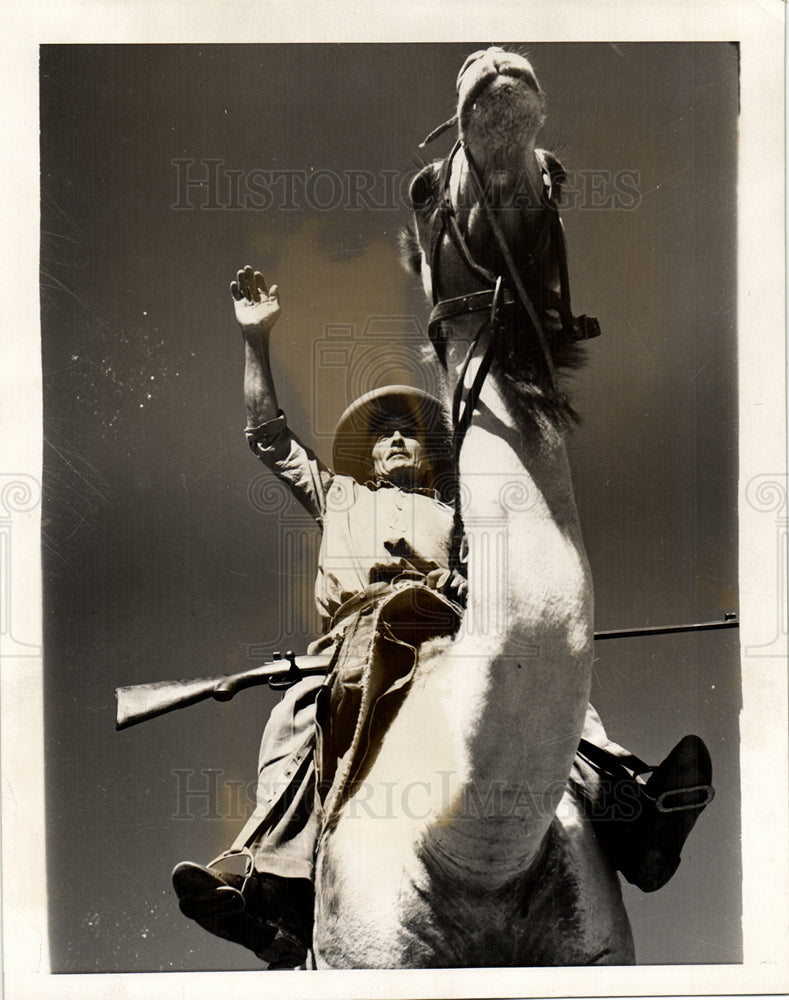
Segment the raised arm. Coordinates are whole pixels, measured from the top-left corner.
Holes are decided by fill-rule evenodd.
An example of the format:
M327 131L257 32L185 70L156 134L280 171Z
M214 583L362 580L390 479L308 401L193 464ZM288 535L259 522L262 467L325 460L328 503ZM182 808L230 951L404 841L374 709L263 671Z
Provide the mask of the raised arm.
M270 333L280 314L280 308L277 285L273 285L268 290L262 274L247 265L243 270L239 270L235 281L231 283L230 288L234 301L235 314L245 342L245 359L244 392L248 427L253 428L277 417L279 412L269 359L269 345Z
M254 454L279 478L287 484L295 497L321 523L326 507L326 493L333 475L288 427L285 417L279 410L269 359L269 342L271 331L280 314L277 285L272 285L268 291L262 274L247 265L230 285L237 320L241 328L245 344L244 394L247 417L246 437Z

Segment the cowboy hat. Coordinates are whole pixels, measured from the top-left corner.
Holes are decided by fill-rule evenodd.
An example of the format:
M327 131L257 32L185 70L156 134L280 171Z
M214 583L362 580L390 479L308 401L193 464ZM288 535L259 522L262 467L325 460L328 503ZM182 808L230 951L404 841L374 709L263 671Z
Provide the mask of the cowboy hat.
M362 484L369 479L372 446L382 430L396 426L404 433L409 429L417 433L424 443L435 481L443 479L450 469L451 437L446 413L440 401L422 389L404 385L391 385L367 392L349 405L340 418L334 433L333 450L333 468L336 473L352 477Z

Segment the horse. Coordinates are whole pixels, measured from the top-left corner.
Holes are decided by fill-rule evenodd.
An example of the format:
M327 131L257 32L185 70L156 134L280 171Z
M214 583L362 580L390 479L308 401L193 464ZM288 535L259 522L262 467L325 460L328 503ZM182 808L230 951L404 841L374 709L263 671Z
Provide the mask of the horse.
M594 322L571 314L563 238L557 207L565 174L557 158L534 145L545 118L545 96L526 57L494 47L469 55L457 78L457 143L447 158L424 165L410 187L414 219L404 244L432 305L428 335L445 368L448 399L452 400L459 511L467 546L468 599L464 619L457 632L424 641L408 689L382 736L364 780L324 825L317 847L313 949L315 968L434 968L628 964L634 961L633 940L616 873L596 837L575 785L569 779L587 711L593 654L593 585L581 534L564 439L575 418L560 373L580 362L579 341L595 333ZM498 573L505 593L482 585L490 572ZM497 538L495 567L490 564L492 532Z

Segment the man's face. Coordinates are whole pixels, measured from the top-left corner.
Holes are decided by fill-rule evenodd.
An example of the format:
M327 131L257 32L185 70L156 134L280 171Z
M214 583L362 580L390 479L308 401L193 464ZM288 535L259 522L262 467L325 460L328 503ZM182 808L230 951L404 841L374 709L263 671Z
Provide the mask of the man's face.
M431 469L426 457L423 439L415 430L404 425L400 426L393 425L382 429L373 445L371 455L373 473L375 480L383 480L404 488L422 487Z

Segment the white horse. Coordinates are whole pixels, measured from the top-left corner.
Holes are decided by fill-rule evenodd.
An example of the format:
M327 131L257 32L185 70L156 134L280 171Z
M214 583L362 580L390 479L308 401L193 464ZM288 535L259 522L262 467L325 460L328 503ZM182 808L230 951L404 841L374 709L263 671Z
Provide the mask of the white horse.
M456 407L460 511L468 543L468 604L465 623L455 636L423 643L411 685L366 774L364 786L348 797L324 828L317 848L314 953L317 968L380 968L613 964L633 962L632 938L618 882L568 781L587 710L593 649L593 589L576 510L563 435L573 417L556 372L574 361L577 340L589 331L570 315L561 227L555 210L562 173L557 160L534 147L544 116L544 97L529 62L524 57L493 48L469 56L458 77L459 144L445 161L427 166L411 186L416 219L410 243L432 303L431 338L445 361ZM500 574L505 590L478 585L491 572ZM493 566L488 544L493 534L502 541Z

